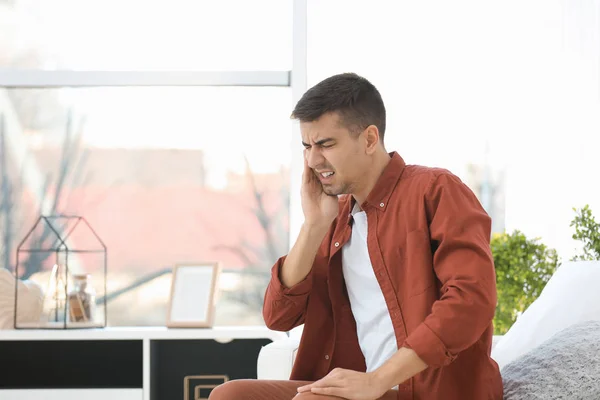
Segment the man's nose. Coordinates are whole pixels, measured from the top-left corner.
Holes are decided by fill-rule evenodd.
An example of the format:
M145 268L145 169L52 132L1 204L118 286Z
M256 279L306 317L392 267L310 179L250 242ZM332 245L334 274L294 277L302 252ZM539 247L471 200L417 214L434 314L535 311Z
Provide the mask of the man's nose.
M305 155L307 159L308 166L314 170L317 166L321 165L324 159L319 149L314 147L305 150Z

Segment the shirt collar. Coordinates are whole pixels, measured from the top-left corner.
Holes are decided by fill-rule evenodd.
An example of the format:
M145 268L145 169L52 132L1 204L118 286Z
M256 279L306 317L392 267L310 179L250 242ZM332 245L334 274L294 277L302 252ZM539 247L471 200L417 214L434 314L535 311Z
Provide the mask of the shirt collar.
M400 155L396 152L389 153L391 158L378 180L365 201L361 206L363 212L367 207L371 207L383 211L387 208L389 199L395 188L405 168L406 164ZM358 208L355 200L353 196L347 195L349 200L345 208L347 215L347 223L351 225L353 220L353 215Z
M391 158L365 201L361 206L363 210L370 206L383 211L387 208L389 200L404 170L406 165L402 157L397 152L389 153Z

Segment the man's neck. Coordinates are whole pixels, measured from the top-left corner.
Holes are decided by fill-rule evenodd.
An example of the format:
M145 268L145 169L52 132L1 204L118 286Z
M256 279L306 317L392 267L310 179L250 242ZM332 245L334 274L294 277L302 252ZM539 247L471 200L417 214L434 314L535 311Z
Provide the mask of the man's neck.
M373 189L391 159L390 155L386 152L384 153L380 153L375 157L372 166L368 170L364 185L357 193L353 193L353 196L359 206L366 200L369 194Z

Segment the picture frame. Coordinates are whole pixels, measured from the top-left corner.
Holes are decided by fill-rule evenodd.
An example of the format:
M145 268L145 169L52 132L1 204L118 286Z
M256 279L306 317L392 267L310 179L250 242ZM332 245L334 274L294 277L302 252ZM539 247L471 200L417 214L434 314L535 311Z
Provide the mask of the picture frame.
M167 312L166 326L172 328L209 328L213 326L218 283L221 267L219 262L198 262L196 263L178 264L174 266L172 276L171 288Z

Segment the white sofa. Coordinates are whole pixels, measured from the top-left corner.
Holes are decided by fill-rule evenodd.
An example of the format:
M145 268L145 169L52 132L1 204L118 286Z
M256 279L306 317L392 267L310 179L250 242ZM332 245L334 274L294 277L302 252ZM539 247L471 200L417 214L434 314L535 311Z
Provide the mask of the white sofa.
M259 354L257 364L257 378L268 380L285 380L289 379L296 356L300 341L303 325L302 325L289 332L288 338L275 341L263 347Z
M492 357L502 368L509 363L532 350L563 329L583 321L596 320L600 321L600 292L597 288L600 277L600 261L565 262L552 277L537 300L524 312L504 336L494 336L492 353ZM288 338L276 341L262 348L259 354L257 365L258 379L284 380L289 378L296 355L303 327L303 325L291 331Z
M273 380L285 380L289 379L296 356L302 332L303 326L299 326L290 332L289 338L279 340L271 343L263 347L259 354L257 365L257 375L258 379ZM502 336L494 336L493 341L493 348L499 341Z
M270 343L262 348L258 356L257 369L258 379L283 380L289 379L300 343L300 339L304 325L302 325L290 331L290 335L287 339L283 339ZM494 336L492 344L493 349L503 336Z

